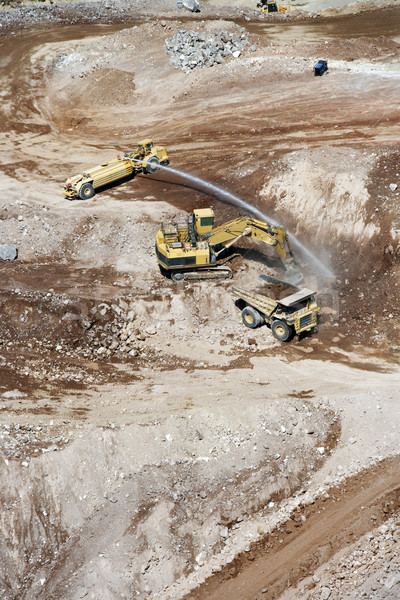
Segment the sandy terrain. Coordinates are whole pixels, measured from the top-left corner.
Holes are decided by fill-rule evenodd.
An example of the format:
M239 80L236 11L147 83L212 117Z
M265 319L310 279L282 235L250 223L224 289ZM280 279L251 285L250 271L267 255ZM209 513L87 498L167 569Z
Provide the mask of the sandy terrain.
M1 263L0 381L1 529L0 594L1 599L243 599L288 600L397 599L400 595L399 509L400 209L400 68L400 9L392 3L373 14L361 3L325 13L321 3L284 15L260 16L251 4L229 7L206 3L199 14L176 10L174 2L146 3L31 4L1 13L0 242L18 245L18 261ZM185 220L194 208L213 206L219 224L241 213L219 192L210 197L207 186L190 180L189 173L232 192L287 228L308 288L317 289L321 311L318 332L281 344L266 327L245 329L230 291L232 282L174 283L160 273L153 250L158 224ZM167 148L172 167L182 174L164 171L108 188L87 201L66 201L61 188L68 176L132 148L146 136ZM238 57L187 73L170 65L164 41L182 29L214 33L224 30L247 37L249 44ZM259 273L284 276L282 264L264 244L240 239L229 261L237 285L281 294L258 283ZM324 57L330 69L321 79L313 76L313 65Z

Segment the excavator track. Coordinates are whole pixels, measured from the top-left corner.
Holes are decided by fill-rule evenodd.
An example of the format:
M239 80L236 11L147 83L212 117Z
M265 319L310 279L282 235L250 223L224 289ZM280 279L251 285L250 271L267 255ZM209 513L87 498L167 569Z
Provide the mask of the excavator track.
M171 279L176 282L183 281L213 280L232 279L233 274L231 269L229 267L218 266L202 269L198 269L195 271L180 272L176 272L171 275Z

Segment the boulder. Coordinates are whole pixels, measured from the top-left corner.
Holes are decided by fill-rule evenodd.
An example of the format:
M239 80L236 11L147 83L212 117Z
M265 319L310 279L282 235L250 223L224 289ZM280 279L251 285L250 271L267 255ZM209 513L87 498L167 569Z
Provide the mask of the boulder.
M16 245L12 244L3 244L1 245L0 246L0 259L4 260L5 261L12 261L17 259L18 255L18 249Z
M178 0L177 3L177 8L179 9L184 8L192 12L200 12L199 4L198 0Z

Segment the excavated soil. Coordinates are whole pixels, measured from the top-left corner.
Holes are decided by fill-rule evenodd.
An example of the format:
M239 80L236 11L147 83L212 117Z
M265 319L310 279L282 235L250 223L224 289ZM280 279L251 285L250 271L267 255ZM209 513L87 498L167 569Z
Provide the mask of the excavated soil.
M1 501L0 598L26 599L126 598L176 600L186 598L294 599L399 598L399 449L400 269L400 105L400 9L389 4L372 14L361 4L339 9L260 16L251 5L230 8L208 3L193 15L166 1L155 3L25 4L0 13L1 106L0 111L0 242L18 245L18 260L0 263L2 274L0 336L0 409ZM321 311L318 331L281 345L267 328L245 329L230 291L232 281L176 284L161 275L154 256L154 238L160 223L183 221L194 208L213 206L218 224L242 214L222 191L190 178L190 174L231 192L286 227L307 286L317 291ZM104 190L88 201L66 201L62 194L63 181L86 166L103 162L148 137L167 148L173 170L135 178ZM188 73L172 68L163 44L182 28L215 33L224 30L248 37L249 45L236 57ZM280 296L289 290L260 285L259 273L284 276L284 268L271 249L250 240L239 240L228 257L236 285ZM323 77L313 77L313 65L323 57L330 68Z

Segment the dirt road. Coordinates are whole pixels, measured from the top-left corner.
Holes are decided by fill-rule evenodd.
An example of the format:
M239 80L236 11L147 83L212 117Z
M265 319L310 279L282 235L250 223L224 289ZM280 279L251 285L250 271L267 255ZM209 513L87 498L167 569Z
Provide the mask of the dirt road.
M188 598L199 600L203 598L227 600L233 597L243 600L258 598L269 600L279 598L286 588L296 586L298 581L314 573L317 568L350 543L354 542L371 529L371 514L374 518L374 525L378 526L397 511L400 499L399 478L399 460L389 460L386 464L382 464L365 474L351 478L347 481L344 488L331 489L328 497L323 497L304 511L300 508L295 512L290 520L271 532L265 539L251 547L223 570Z

